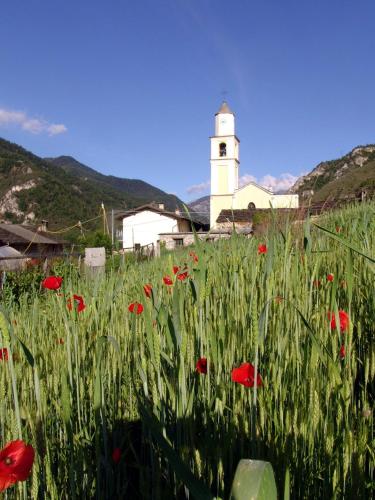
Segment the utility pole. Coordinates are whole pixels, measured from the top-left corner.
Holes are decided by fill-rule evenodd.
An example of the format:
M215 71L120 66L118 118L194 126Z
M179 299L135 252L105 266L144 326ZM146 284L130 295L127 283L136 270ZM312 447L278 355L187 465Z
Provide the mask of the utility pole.
M105 234L106 233L105 228L105 209L104 204L102 201L101 206L103 217L103 234Z
M112 207L111 214L111 229L112 243L112 247L114 247L114 210Z

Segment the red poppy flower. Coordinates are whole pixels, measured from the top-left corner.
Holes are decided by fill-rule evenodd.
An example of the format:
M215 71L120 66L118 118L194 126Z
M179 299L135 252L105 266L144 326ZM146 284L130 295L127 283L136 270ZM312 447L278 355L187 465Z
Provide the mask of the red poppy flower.
M177 279L181 281L185 280L188 276L188 272L186 271L182 273L180 273L177 275Z
M52 290L56 290L60 288L62 284L63 279L64 278L55 276L51 276L46 278L42 281L42 287L46 289Z
M347 330L349 326L349 316L345 311L341 310L339 310L340 331L343 332ZM330 324L331 330L335 330L336 328L336 318L334 313L329 311L328 315L329 321L330 319Z
M152 285L150 284L145 284L143 287L144 292L147 298L151 298L152 292Z
M60 339L56 339L56 343L60 345L64 345L64 339L62 338L58 338Z
M86 306L85 304L82 296L79 296L75 294L73 295L73 299L69 298L67 302L67 306L69 310L72 310L73 308L73 304L76 308L78 313L82 312L85 308Z
M129 305L128 310L132 313L134 313L138 315L142 313L144 309L143 305L142 304L137 302L134 302Z
M167 285L172 285L173 283L173 282L170 276L164 276L163 279L164 284Z
M198 257L194 251L191 251L189 254L190 257L192 257L192 260L197 263L198 261Z
M336 226L336 228L335 228L337 233L340 233L342 229L340 226Z
M316 278L313 282L313 286L317 288L319 288L321 285L321 281L317 279Z
M9 357L8 350L7 348L0 348L0 360L8 361Z
M234 368L231 375L232 377L232 381L239 383L247 387L253 387L254 383L255 367L250 363L244 363L238 368ZM258 371L257 375L256 384L257 387L262 386L262 379L260 374Z
M0 452L0 491L3 491L18 481L24 481L29 477L33 463L35 453L33 448L31 445L27 445L21 440L16 440L7 444Z
M112 459L115 464L118 464L120 462L122 454L121 449L118 447L117 447L113 449L112 455Z
M199 359L196 364L196 371L201 374L207 374L207 359L204 357L203 357Z
M178 266L173 266L173 273L176 275L180 269L180 267Z
M340 350L340 358L343 359L345 358L346 353L345 346L343 345L341 345Z
M266 254L267 252L267 248L266 244L259 244L258 247L258 254Z
M330 272L327 276L327 281L332 282L334 281L334 275L331 273Z

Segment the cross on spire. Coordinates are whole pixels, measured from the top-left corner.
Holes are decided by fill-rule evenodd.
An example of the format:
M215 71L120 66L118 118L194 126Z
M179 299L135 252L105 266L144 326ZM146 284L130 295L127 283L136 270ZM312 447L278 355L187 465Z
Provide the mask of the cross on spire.
M226 102L226 97L228 93L226 90L222 90L221 94L224 102Z

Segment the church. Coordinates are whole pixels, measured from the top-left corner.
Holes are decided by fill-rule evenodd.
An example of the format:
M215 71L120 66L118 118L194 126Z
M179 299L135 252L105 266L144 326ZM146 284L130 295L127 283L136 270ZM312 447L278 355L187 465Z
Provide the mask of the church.
M210 138L211 144L210 162L211 166L210 222L210 229L217 228L217 220L222 211L250 209L279 208L298 208L298 195L276 194L254 182L250 182L239 188L239 140L235 133L235 117L225 100L215 116L215 135Z

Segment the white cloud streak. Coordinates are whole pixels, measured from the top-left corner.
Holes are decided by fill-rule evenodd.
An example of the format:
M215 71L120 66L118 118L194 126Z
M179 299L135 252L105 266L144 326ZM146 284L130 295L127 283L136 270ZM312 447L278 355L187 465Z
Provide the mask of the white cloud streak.
M193 185L187 188L186 190L188 194L197 194L206 191L210 186L210 181L205 181L207 182L201 182L203 183Z
M292 187L299 177L289 173L283 173L278 177L268 174L258 179L254 176L250 174L245 174L239 178L239 187L242 187L251 182L254 182L276 193L280 192L284 192L288 190ZM204 192L208 190L210 186L210 181L206 181L199 184L196 184L189 187L186 190L188 194L198 194Z
M67 127L62 124L58 124L50 123L43 119L28 116L25 112L3 109L5 108L0 108L0 127L15 126L19 126L23 130L35 134L47 133L49 136L53 136L67 132Z
M249 174L246 174L239 179L239 186L241 187L245 185L250 182L255 182L260 185L274 192L274 193L287 191L292 187L299 177L289 173L283 173L278 177L268 174L259 179Z

